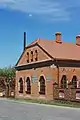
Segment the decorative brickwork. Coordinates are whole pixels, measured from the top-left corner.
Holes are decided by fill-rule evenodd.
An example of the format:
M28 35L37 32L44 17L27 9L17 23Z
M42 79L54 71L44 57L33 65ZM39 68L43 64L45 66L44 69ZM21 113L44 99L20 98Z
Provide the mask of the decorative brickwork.
M39 99L43 99L50 100L57 99L74 100L79 99L79 94L76 94L77 89L80 89L80 54L79 56L80 47L75 44L75 45L70 43L66 43L61 40L61 34L62 33L58 32L56 34L56 40L53 41L49 40L42 40L40 39L36 40L26 47L25 48L22 54L15 67L16 69L16 78L15 97L26 98L30 98L35 99L33 98ZM19 80L22 76L23 82L23 93L20 93L19 90ZM29 80L26 88L25 80L27 79L27 78L28 77L30 78L30 82ZM40 78L42 75L42 80L40 80ZM75 54L72 54L72 50L73 52ZM57 84L54 84L55 83Z

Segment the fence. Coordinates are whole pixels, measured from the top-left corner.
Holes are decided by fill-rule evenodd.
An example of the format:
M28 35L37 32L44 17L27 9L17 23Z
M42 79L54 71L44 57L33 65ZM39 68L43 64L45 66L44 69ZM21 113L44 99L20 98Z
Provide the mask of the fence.
M15 79L11 80L8 84L6 81L6 78L4 77L0 77L0 97L15 97Z
M73 88L69 87L70 88L63 88L65 89L60 88L56 87L58 88L54 87L53 90L53 98L59 100L64 100L75 101L80 102L80 88L75 88L77 89Z

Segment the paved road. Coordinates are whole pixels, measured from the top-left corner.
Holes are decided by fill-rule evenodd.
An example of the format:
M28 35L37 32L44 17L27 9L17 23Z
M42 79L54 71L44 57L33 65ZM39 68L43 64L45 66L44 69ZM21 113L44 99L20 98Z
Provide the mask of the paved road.
M21 103L8 100L4 99L0 99L0 120L80 120L80 109L78 108L79 109L68 108L64 108L52 106L51 108L51 106L41 105L35 104L25 103Z

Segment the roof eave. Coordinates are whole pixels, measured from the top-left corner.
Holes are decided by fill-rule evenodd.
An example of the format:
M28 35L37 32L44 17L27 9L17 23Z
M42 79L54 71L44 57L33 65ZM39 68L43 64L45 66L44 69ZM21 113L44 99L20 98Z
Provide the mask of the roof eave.
M80 60L75 59L63 58L54 58L57 60L68 61L80 62Z

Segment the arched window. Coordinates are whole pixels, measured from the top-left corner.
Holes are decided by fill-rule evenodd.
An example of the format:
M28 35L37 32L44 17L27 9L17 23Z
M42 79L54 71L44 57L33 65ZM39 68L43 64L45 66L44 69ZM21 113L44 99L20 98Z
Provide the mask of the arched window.
M73 88L77 88L77 77L75 76L73 76L72 80L72 84Z
M67 79L66 75L63 75L61 81L61 88L67 88Z
M19 80L20 88L19 92L22 93L23 93L23 81L21 77Z
M39 81L40 83L40 89L39 93L44 95L45 93L45 80L43 76L41 76Z
M27 94L31 94L31 89L30 78L28 76L26 80L26 84L27 90L26 88L27 91L26 92Z
M29 63L29 52L27 52L27 63Z
M38 52L39 51L35 50L35 60L38 61Z
M31 51L31 62L33 62L33 51Z

